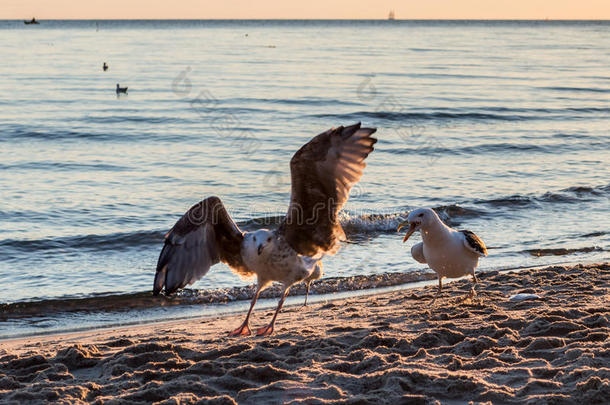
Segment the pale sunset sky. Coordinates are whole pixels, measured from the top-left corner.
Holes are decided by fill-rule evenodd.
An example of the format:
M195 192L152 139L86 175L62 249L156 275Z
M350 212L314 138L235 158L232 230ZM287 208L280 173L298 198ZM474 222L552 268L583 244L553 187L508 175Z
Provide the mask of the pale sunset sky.
M34 16L39 19L251 19L385 19L390 9L395 10L397 19L596 19L610 19L610 0L309 0L301 1L279 0L98 0L0 0L0 19L25 19Z

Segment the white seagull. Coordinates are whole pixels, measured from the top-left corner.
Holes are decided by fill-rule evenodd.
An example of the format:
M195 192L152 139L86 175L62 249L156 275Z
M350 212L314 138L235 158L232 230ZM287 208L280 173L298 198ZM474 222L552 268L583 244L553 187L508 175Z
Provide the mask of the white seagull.
M487 255L487 249L484 243L476 234L467 230L457 231L444 224L435 211L429 208L419 208L409 213L407 220L399 224L398 231L408 224L409 228L404 238L403 243L416 231L420 231L423 241L414 245L411 249L412 257L419 262L426 264L437 273L439 284L439 289L433 301L440 295L442 288L442 277L456 278L471 274L473 279L473 286L470 293L471 297L475 295L474 285L478 282L475 273L479 258Z
M282 283L283 291L274 315L269 324L257 330L257 336L267 336L273 332L276 318L292 285L306 281L308 292L310 283L322 275L321 258L326 254L334 254L339 248L339 241L345 239L345 235L337 217L338 213L346 202L351 188L362 176L366 157L374 150L373 145L378 141L370 136L377 130L373 128L363 128L359 123L352 126L333 128L315 137L297 151L290 161L291 177L291 196L287 214L278 228L274 231L263 229L252 232L242 232L232 219L218 197L209 197L192 207L173 227L165 236L165 243L158 261L152 294L156 295L164 288L167 295L199 279L206 274L211 266L221 261L243 276L257 275L257 286L250 308L242 325L230 333L230 336L250 335L249 319L260 292L275 281Z

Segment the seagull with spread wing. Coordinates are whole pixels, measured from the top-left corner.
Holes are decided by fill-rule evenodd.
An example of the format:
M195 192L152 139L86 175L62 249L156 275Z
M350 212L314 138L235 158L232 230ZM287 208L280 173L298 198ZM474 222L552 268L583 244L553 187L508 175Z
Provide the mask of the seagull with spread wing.
M306 282L308 293L310 283L322 275L321 258L327 254L334 254L339 248L339 242L346 238L338 219L338 213L346 202L352 187L362 176L366 157L374 150L373 146L377 140L370 136L377 130L373 128L363 128L359 123L352 126L333 128L315 137L297 151L290 162L292 184L290 202L286 216L276 230L261 229L254 232L242 232L233 220L218 197L209 197L192 207L173 227L165 236L165 242L158 261L152 294L157 295L164 288L167 295L196 281L206 274L211 266L221 261L243 276L257 275L257 287L245 320L230 336L250 335L249 319L260 293L274 281L282 284L283 291L276 310L269 324L257 330L258 336L267 336L273 333L275 321L291 286L300 282Z

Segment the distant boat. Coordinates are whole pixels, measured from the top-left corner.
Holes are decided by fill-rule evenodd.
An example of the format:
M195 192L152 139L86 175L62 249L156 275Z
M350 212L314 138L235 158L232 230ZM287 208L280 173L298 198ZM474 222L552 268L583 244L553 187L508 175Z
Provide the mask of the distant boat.
M108 66L105 61L103 64L103 71L107 71L108 67Z
M395 20L395 14L394 10L390 10L388 17L388 20Z
M24 21L24 24L28 25L31 24L39 24L39 22L34 18L33 18L29 21Z
M116 93L118 94L123 93L127 93L128 87L120 87L118 83L117 82L116 89Z

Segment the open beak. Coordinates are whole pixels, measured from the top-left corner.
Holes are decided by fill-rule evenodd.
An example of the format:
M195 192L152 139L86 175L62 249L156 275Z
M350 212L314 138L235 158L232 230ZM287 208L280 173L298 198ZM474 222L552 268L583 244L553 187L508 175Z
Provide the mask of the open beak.
M399 231L405 226L408 224L409 226L409 228L404 238L403 239L403 243L407 241L412 234L416 231L416 224L414 223L410 223L407 221L403 221L405 222L400 223L398 227L397 231Z
M263 245L258 245L257 251L259 256L260 254L261 256L262 250L263 252L264 247Z

